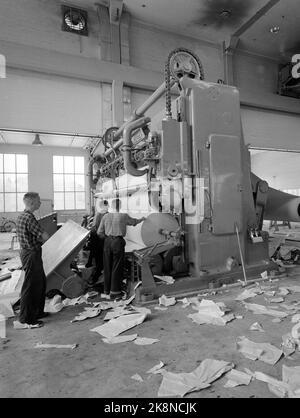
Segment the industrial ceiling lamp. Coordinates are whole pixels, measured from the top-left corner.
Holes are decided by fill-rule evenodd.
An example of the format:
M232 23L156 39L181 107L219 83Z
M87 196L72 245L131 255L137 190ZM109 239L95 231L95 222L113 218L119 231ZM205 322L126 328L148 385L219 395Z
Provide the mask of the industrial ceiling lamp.
M43 145L42 140L41 142L39 134L36 134L35 137L34 142L33 140L32 145L36 145L40 146Z
M66 5L62 5L62 30L65 31L81 35L88 36L88 27L87 23L88 17L87 12L84 10L72 7Z

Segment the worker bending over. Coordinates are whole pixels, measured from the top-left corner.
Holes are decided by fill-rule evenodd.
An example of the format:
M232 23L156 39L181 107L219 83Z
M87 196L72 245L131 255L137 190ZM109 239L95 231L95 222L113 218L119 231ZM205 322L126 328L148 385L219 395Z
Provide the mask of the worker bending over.
M22 264L22 268L25 272L25 276L21 292L19 322L24 325L19 326L25 328L36 328L43 325L42 321L37 320L48 315L44 311L46 287L46 277L44 271L42 257L42 244L49 238L49 234L42 230L33 213L40 207L41 203L39 194L34 192L29 192L24 195L23 200L25 207L24 212L18 216L16 230L20 246L20 256Z
M121 286L123 278L123 271L125 251L125 245L126 243L123 237L126 235L126 226L134 226L144 221L144 217L140 219L133 218L125 213L119 213L121 206L121 201L118 199L113 199L111 205L111 212L104 215L100 223L98 231L99 236L105 236L104 249L104 293L110 296L111 299L120 299L122 295L121 290Z

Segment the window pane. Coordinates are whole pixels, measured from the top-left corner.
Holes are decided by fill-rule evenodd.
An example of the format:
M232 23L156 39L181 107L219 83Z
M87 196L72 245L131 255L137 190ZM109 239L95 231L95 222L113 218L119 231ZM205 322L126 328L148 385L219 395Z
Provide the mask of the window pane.
M72 191L73 193L74 189L74 175L66 175L64 176L65 178L65 191Z
M85 176L83 175L75 175L75 191L84 191L85 189Z
M28 175L26 174L17 174L17 191L20 192L27 192L28 190Z
M20 173L27 173L28 171L27 155L18 154L17 156L16 154L17 164L17 172Z
M64 173L74 173L74 157L70 156L66 156L65 158L64 156Z
M16 194L14 193L6 193L4 194L5 206L5 212L16 212Z
M64 183L63 174L54 174L53 178L54 182L54 191L64 191Z
M0 173L0 192L3 192L3 175L4 174Z
M0 173L3 172L3 154L0 154Z
M15 192L16 190L16 176L13 172L13 174L5 174L4 177L4 182L5 192Z
M76 193L76 209L85 209L85 195L84 191L83 193L79 192L81 193Z
M61 156L53 156L53 172L56 173L63 173L63 157Z
M54 193L54 210L64 210L64 194L62 193Z
M80 174L84 174L84 157L75 157L75 173Z
M75 209L75 193L65 193L65 209Z
M17 193L17 211L20 212L24 210L24 204L23 199L24 193Z
M4 172L11 173L12 173L16 171L15 162L15 154L4 154Z
M4 195L2 194L0 194L0 212L4 212Z

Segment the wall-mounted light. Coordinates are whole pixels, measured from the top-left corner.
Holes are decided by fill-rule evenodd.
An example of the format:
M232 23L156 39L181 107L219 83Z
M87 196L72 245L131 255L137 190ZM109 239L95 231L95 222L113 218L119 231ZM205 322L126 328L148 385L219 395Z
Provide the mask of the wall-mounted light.
M34 142L33 140L32 145L36 145L39 146L43 145L42 140L41 142L39 134L36 134L35 137Z

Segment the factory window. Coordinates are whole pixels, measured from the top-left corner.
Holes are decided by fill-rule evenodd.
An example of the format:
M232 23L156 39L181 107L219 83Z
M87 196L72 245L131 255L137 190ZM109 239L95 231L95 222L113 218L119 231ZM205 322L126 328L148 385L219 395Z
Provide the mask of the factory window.
M24 210L23 197L28 190L28 159L27 155L21 154L0 154L0 212L18 212Z
M53 156L53 173L54 195L54 210L76 210L85 209L85 186L84 163L84 157L72 156Z

